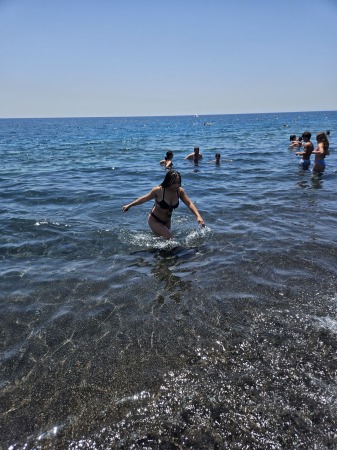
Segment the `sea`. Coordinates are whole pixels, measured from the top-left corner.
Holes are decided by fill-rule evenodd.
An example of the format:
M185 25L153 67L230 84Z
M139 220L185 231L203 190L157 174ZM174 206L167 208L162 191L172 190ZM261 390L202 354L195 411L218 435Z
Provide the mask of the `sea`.
M337 111L262 114L32 119L0 119L0 448L11 450L44 449L130 449L134 450L229 449L337 449ZM159 164L168 150L174 151L173 167L181 173L182 186L198 209L207 226L200 228L194 215L182 202L172 216L173 239L167 240L153 235L146 221L153 201L122 211L122 207L148 192L163 181L166 169ZM301 169L296 150L289 148L289 135L311 131L314 145L317 132L330 130L330 152L323 175ZM204 158L197 164L184 158L198 145ZM221 165L214 164L215 153L221 153Z

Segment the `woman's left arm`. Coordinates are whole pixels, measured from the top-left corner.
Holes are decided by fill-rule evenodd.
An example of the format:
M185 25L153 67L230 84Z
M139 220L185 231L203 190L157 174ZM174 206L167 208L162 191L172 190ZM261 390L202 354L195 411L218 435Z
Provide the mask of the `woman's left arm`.
M195 215L199 224L205 227L205 224L198 210L194 204L190 199L186 193L183 188L180 188L180 192L179 196L180 198L183 202Z

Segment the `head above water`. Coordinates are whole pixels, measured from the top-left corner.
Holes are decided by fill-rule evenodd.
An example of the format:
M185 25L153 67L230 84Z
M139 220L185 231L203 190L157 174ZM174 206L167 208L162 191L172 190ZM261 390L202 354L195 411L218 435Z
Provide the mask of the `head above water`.
M199 154L200 149L199 148L197 145L195 148L194 146L194 152L195 154Z
M290 141L292 141L296 140L296 135L290 135Z
M329 141L325 133L326 132L319 132L316 136L316 140L319 144L321 142L323 143L325 148L329 148Z
M311 133L308 131L306 131L302 133L302 138L309 141L311 138Z
M179 172L175 170L169 170L166 174L164 179L161 185L163 188L167 188L176 183L179 183L179 186L181 186L181 176Z
M327 137L325 132L320 132L316 134L316 140L321 141L324 139L328 138Z
M168 151L167 150L165 159L168 160L172 159L174 155L172 151Z

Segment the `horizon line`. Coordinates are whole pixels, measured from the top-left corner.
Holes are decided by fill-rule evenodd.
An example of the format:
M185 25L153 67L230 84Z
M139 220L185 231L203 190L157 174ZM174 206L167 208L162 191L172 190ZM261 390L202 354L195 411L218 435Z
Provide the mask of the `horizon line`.
M193 117L197 118L205 116L212 116L235 115L249 115L272 114L280 114L301 113L324 112L330 113L331 112L336 112L337 110L313 110L291 111L282 111L266 112L226 113L214 113L206 114L208 113L194 114L180 114L158 115L125 115L117 116L113 115L101 116L100 115L94 116L89 115L87 116L55 116L15 117L0 117L0 120L29 119L68 119L103 118L143 118L166 117Z

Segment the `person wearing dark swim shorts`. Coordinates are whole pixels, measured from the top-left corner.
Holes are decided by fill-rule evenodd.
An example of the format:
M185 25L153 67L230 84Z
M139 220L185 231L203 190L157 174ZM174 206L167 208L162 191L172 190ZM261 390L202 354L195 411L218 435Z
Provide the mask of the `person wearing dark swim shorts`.
M311 137L311 133L307 131L306 131L302 134L302 138L304 143L304 150L301 152L296 152L296 155L302 156L302 158L300 162L300 164L303 170L307 170L309 168L310 164L310 157L314 149L314 147L311 141L310 142Z
M127 211L132 207L142 204L151 200L155 201L154 205L148 219L148 223L151 229L156 235L164 237L166 239L172 239L171 226L171 218L173 210L179 206L179 200L181 200L195 215L199 224L204 228L205 224L199 212L184 190L181 186L181 176L179 172L174 170L171 170L167 172L163 181L160 185L155 187L148 193L129 204L122 207L123 212Z

